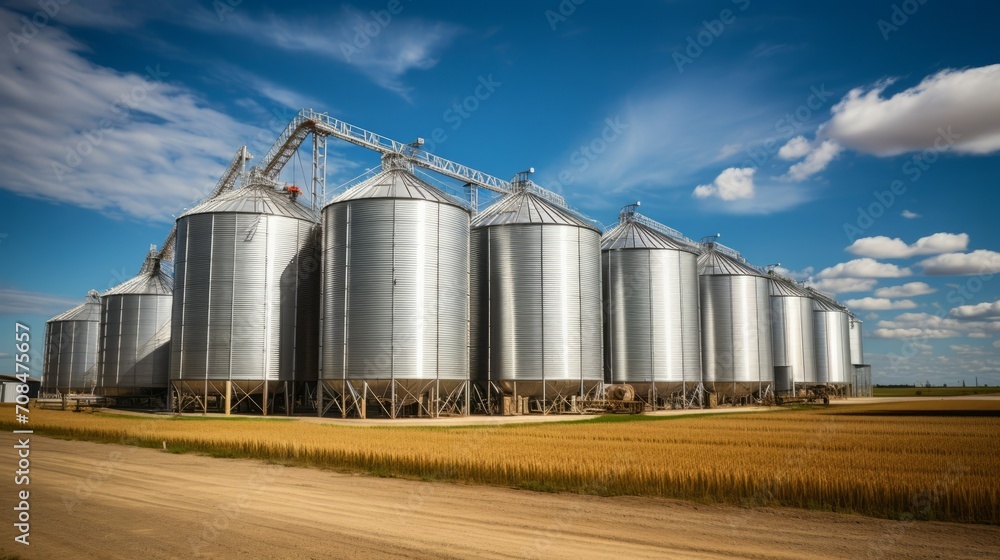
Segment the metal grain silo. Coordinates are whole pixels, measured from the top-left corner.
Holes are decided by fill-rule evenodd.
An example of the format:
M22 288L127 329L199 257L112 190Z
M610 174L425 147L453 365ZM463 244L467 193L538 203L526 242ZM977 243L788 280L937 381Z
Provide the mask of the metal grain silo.
M165 396L169 379L170 343L170 320L172 309L173 280L161 267L159 253L151 249L138 275L101 295L101 340L98 364L97 393L107 396L144 400Z
M472 314L471 329L472 375L487 396L488 410L506 412L506 398L529 397L536 408L545 411L572 410L573 396L582 396L601 386L603 377L600 232L593 225L566 208L544 198L544 192L526 181L513 183L515 191L496 202L474 219L472 226ZM498 406L494 405L493 396L499 397Z
M387 416L468 413L469 228L471 212L462 203L413 175L409 162L397 154L386 154L381 173L341 194L323 209L324 235L324 261L321 389L331 401L322 407L339 406L341 414L366 416L371 402Z
M773 369L771 329L769 324L770 306L770 280L765 274L748 263L735 251L714 242L703 243L703 254L698 258L699 268L702 323L702 339L704 378L706 389L718 393L720 400L728 399L738 401L756 394L759 398L773 383Z
M284 392L287 411L290 391L315 380L318 368L318 327L320 280L319 227L316 212L294 199L297 190L276 190L272 184L253 173L246 186L211 199L178 217L174 269L174 291L171 336L170 380L181 397L181 407L192 400L204 410L210 397L225 397L226 404L253 403L253 408L267 412L269 394Z
M770 302L773 356L775 372L775 391L788 392L794 391L797 384L817 382L813 300L808 291L788 279L772 274L770 289Z
M64 394L84 392L91 392L96 382L96 372L100 335L101 302L98 291L91 290L88 294L85 302L78 306L49 320L46 325L46 337L43 369L42 392L49 394Z
M637 213L631 204L620 213L618 225L602 237L602 258L604 319L605 382L613 384L631 384L640 399L655 407L675 397L687 401L687 395L697 389L702 380L697 246L679 234L670 237L666 228Z
M854 315L850 315L849 320L849 326L850 334L849 343L851 358L852 365L860 365L865 364L864 360L862 336L862 321Z
M817 382L838 385L847 385L853 377L853 369L851 364L849 316L844 308L840 306L833 300L813 290L814 306L815 333L817 360Z

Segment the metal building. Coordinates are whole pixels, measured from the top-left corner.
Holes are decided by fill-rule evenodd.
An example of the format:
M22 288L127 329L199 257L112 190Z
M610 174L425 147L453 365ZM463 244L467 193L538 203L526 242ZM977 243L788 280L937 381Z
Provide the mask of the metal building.
M643 216L636 211L637 204L627 206L620 212L618 225L604 234L602 241L602 257L604 320L605 383L632 385L638 397L656 409L669 403L687 405L701 386L701 353L698 274L698 246L680 234Z
M815 333L817 360L817 382L845 387L850 384L853 377L853 369L851 363L849 316L846 309L841 306L834 300L814 290L810 290L814 300Z
M603 380L602 353L601 234L595 226L566 208L546 199L546 193L523 177L511 184L515 191L494 203L472 221L471 327L471 368L487 413L507 413L508 402L525 413L518 399L527 397L532 411L553 412L574 410L576 399L600 388Z
M98 364L97 394L116 397L122 402L129 401L152 404L152 400L162 400L166 395L169 377L170 345L170 320L172 309L173 279L162 269L159 253L152 247L138 275L104 293L101 298L101 340Z
M777 275L772 272L770 288L770 304L775 386L775 391L785 393L794 393L799 384L815 383L817 379L813 300L808 291L790 280Z
M92 392L96 383L97 364L100 335L101 303L99 293L92 289L87 295L86 301L78 306L49 320L46 325L46 337L43 367L42 392L46 394L62 394Z
M852 313L849 313L849 345L853 370L853 375L850 392L852 397L868 397L872 396L871 366L864 361L863 344L862 321Z
M323 209L324 262L320 414L337 406L342 416L380 414L394 418L403 415L468 414L469 231L471 210L458 200L414 176L411 165L402 155L391 153L382 157L382 172L337 197Z
M770 279L765 273L746 262L739 253L712 240L703 244L703 254L698 258L700 281L704 382L707 389L716 393L720 401L747 402L763 399L772 388L774 373L773 369L771 328L769 323L770 307Z
M258 173L252 173L245 186L204 202L178 217L174 269L174 292L171 331L170 381L179 396L179 409L192 404L205 411L211 398L226 412L238 408L273 411L274 394L283 394L286 412L291 410L293 392L316 380L318 365L318 331L320 280L319 226L316 212L296 199L297 189L278 190Z

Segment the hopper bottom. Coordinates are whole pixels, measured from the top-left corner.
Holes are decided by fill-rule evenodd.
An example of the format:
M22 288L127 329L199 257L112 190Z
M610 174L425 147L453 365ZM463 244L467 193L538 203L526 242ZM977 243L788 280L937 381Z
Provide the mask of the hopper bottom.
M320 416L331 414L343 417L385 417L389 418L412 417L428 417L435 418L444 416L467 415L469 410L469 383L463 379L362 379L338 380L327 379L319 381L318 408Z

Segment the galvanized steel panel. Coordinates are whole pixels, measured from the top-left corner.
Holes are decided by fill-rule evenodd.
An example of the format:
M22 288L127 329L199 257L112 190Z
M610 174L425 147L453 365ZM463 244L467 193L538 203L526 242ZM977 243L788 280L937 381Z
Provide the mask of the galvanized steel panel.
M96 374L96 370L100 341L101 301L93 290L89 295L86 302L49 320L46 325L45 345L43 362L42 391L48 393L89 391L91 387L84 381L88 374Z
M469 255L469 212L444 198L426 193L431 187L414 179L406 182L406 190L390 191L400 195L409 192L410 198L365 198L360 195L339 198L324 209L323 365L321 379L425 379L462 380L468 379ZM362 184L358 193L383 196L385 189L371 189ZM381 182L390 182L384 175L407 174L400 169L375 178Z
M798 295L772 295L770 299L773 352L774 366L779 367L789 367L792 381L796 383L812 383L817 381L813 303L811 298Z
M172 295L128 293L118 293L102 296L102 325L103 329L98 370L98 388L108 394L135 391L142 389L164 389L168 386L169 368L169 335L172 300Z
M603 251L605 300L607 313L605 350L608 357L608 381L615 383L661 382L699 382L701 378L700 321L698 310L698 280L696 255L667 245L644 243L650 249L607 250Z
M317 305L320 283L317 224L308 218L313 215L307 209L268 189L244 187L249 201L244 205L233 195L226 204L213 204L195 209L178 219L171 353L171 380L303 381L316 378L318 343L318 315L308 309ZM250 214L230 211L254 208L263 213Z
M839 384L848 383L853 376L853 368L850 361L849 330L848 315L839 310L814 307L815 328L817 361L817 381L821 383L830 383Z
M852 317L849 322L850 334L850 338L849 342L851 357L851 363L854 365L860 365L865 364L864 359L862 329L862 321Z
M724 275L701 275L699 280L702 310L702 339L704 374L704 381L714 383L736 382L741 383L773 381L772 343L769 321L769 305L768 280L762 276Z

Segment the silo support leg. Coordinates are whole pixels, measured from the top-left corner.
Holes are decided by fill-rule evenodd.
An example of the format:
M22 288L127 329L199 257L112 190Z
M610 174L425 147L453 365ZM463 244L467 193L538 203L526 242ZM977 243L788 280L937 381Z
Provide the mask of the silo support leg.
M265 379L262 395L262 408L261 406L263 416L267 416L268 412L268 403L269 399L268 398L268 383Z
M232 393L232 381L230 380L225 381L225 409L224 414L228 416L231 415Z

